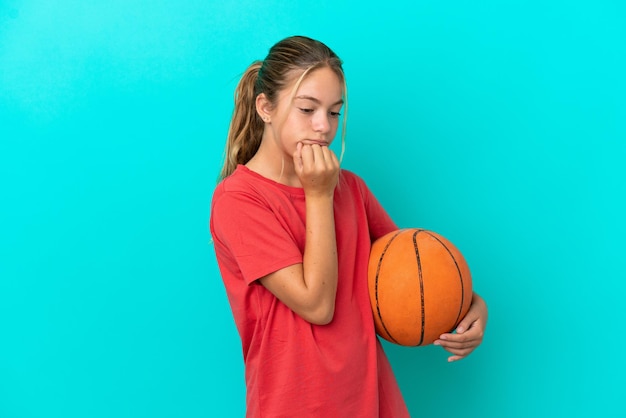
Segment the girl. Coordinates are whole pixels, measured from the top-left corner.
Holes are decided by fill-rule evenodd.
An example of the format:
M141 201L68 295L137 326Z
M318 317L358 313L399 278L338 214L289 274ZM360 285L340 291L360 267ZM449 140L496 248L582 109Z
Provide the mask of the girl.
M346 86L341 60L325 45L307 37L290 37L275 44L264 61L253 63L244 74L236 90L234 111L227 140L225 162L212 201L210 227L219 266L242 343L245 366L248 417L409 417L408 412L389 363L375 334L367 287L367 269L371 241L398 228L360 178L351 172L339 168L338 158L328 147L335 137L342 107L347 107ZM481 343L487 316L486 304L474 293L471 309L453 334L444 334L436 343L452 353L450 362L465 357Z

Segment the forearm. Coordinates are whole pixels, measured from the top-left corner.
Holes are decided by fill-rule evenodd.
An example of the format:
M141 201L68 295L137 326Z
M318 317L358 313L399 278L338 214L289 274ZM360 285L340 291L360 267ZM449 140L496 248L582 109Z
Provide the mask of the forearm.
M337 252L332 195L328 196L307 197L306 206L306 238L303 259L303 275L304 285L307 290L312 307L318 313L314 316L321 318L319 322L328 323L333 317L338 277L338 269Z

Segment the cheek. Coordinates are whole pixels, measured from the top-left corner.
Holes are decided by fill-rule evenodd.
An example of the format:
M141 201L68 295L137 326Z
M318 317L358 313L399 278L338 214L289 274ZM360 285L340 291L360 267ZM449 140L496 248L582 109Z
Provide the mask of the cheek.
M333 132L333 137L335 136L338 130L340 122L340 119L333 119L331 123L331 125Z
M283 123L281 129L281 133L286 136L287 141L288 140L301 135L309 129L310 123L306 118L303 118L299 115L290 115Z
M278 141L286 152L290 154L294 152L296 148L297 143L302 140L305 135L302 132L302 130L299 124L294 124L288 120L283 123L279 125L276 125L273 127L276 140Z

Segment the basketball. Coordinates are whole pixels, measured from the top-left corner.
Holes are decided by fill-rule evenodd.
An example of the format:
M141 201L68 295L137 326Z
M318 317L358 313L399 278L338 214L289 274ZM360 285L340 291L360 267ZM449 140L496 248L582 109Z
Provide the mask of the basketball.
M372 245L368 269L368 281L370 300L374 317L377 334L388 341L405 346L422 346L432 344L441 334L453 331L469 309L472 298L472 281L468 265L459 250L445 238L438 234L429 230L412 228L394 231L376 240Z

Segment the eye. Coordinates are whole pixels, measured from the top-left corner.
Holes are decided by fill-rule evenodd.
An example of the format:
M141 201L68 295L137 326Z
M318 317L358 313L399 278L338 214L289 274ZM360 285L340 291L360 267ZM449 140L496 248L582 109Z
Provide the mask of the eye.
M330 116L333 118L339 118L341 115L341 113L339 112L330 112Z
M314 109L308 108L299 108L299 109L302 113L309 114L314 112Z

